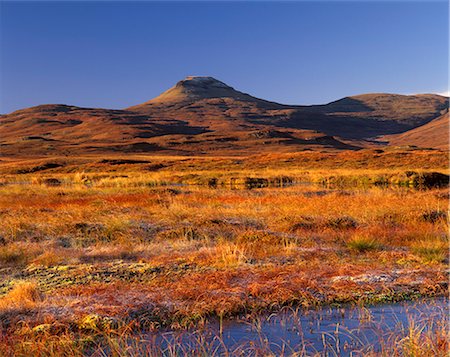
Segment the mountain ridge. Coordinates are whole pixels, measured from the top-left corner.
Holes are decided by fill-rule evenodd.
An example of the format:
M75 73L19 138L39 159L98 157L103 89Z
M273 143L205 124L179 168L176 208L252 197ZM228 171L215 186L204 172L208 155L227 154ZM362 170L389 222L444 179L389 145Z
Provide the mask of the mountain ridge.
M372 93L342 98L324 105L286 105L261 99L239 91L212 77L198 76L189 76L158 96L146 102L123 109L84 108L61 104L47 104L18 110L0 117L0 155L29 154L49 154L61 151L67 154L85 152L156 152L188 155L192 153L237 154L251 153L256 150L263 151L334 150L353 149L383 144L374 142L373 137L399 134L426 124L441 115L448 107L448 97L430 94L409 96L383 93Z

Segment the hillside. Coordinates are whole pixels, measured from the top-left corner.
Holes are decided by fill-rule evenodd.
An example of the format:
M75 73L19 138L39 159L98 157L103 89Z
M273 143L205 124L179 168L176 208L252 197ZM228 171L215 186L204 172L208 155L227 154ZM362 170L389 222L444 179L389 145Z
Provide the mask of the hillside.
M448 106L448 98L436 95L420 95L408 96L389 94L369 94L345 98L323 105L305 106L285 105L257 98L237 90L211 77L187 77L157 97L144 103L121 110L86 108L59 104L41 105L0 116L0 149L3 156L62 155L125 152L152 152L181 155L202 154L232 155L251 154L258 152L293 152L305 150L329 150L356 149L378 145L372 139L377 136L401 133L427 123L438 117Z
M386 136L385 139L388 140L390 145L401 146L412 145L424 148L434 148L448 150L449 148L449 113L447 113L426 124L405 132L401 134Z

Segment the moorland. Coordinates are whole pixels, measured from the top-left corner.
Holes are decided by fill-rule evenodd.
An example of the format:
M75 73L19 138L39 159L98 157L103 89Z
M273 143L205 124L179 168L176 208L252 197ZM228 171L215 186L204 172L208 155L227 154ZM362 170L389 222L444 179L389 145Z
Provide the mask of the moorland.
M247 318L288 306L313 307L329 305L389 302L428 296L443 296L447 293L448 199L447 153L439 150L393 149L324 153L312 152L235 157L117 156L101 159L94 157L6 160L0 166L3 179L0 189L1 235L0 258L1 267L0 310L3 338L0 342L2 350L21 355L79 353L107 351L114 345L119 356L128 348L116 340L145 330L200 328L213 319ZM434 350L444 355L447 347L442 329L425 347L418 342L424 354Z
M255 320L258 316L286 308L309 309L322 306L367 305L447 295L448 283L448 98L436 95L403 96L388 94L373 94L349 97L325 105L307 106L282 105L250 96L209 77L188 77L160 96L143 104L120 110L82 108L59 104L43 105L0 116L0 350L5 355L70 355L162 355L157 343L142 336L150 332L206 328L211 321ZM444 317L438 330L412 325L404 338L389 338L378 355L446 355L448 348L446 332L449 323ZM195 354L212 355L200 338ZM168 346L164 355L180 355L179 346ZM269 355L271 350L254 347L250 355Z

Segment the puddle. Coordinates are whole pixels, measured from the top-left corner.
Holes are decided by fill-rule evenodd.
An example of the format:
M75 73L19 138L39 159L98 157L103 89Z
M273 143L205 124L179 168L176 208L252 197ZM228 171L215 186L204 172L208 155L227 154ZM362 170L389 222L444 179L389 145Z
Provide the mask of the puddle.
M295 352L301 355L342 356L357 356L371 352L382 352L384 344L406 337L410 332L410 328L422 329L422 333L431 332L437 329L448 329L448 298L440 298L380 305L363 308L354 307L334 308L323 308L316 310L287 309L277 314L261 317L251 323L240 321L224 321L221 328L218 322L210 324L205 330L194 332L180 332L166 331L147 336L149 342L155 343L163 354L176 350L182 354L191 352L221 355L228 353L232 355L266 355L269 351L275 355L290 355Z

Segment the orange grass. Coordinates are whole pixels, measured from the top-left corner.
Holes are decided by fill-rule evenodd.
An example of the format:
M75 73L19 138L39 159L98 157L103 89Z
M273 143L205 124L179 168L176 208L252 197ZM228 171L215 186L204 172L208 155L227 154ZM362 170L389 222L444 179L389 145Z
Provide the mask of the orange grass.
M196 326L212 316L224 317L273 310L288 305L312 306L329 303L383 301L445 293L447 281L445 268L448 258L445 248L448 244L448 222L443 213L430 215L430 212L447 212L448 193L445 189L415 190L404 188L351 188L331 189L321 186L307 185L249 190L187 186L153 187L127 184L137 179L130 170L119 185L64 184L55 188L39 184L7 184L0 187L0 300L0 321L9 321L2 328L12 334L19 320L31 327L48 322L65 325L64 331L81 329L85 318L92 314L147 328L166 326L177 328ZM22 309L11 317L7 306L14 295ZM226 163L228 159L217 159L216 167ZM45 295L32 295L34 289Z

